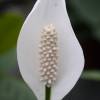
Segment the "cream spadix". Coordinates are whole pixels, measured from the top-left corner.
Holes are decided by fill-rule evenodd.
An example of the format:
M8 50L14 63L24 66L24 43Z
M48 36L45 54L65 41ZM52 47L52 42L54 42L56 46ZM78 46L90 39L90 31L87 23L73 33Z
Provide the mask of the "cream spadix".
M52 87L53 83L56 81L56 77L58 64L58 42L57 33L54 26L51 24L47 25L46 25L41 33L41 37L40 46L39 48L40 52L39 51L40 55L40 64L41 68L40 66L41 77L41 81L43 81L47 87Z
M25 81L36 95L38 100L45 100L45 85L40 82L40 66L39 55L40 57L38 50L39 52L39 46L41 38L41 32L44 26L51 24L53 24L56 30L57 34L58 41L57 43L59 50L57 68L58 66L57 78L56 82L52 86L51 100L60 100L72 89L79 78L79 76L80 76L84 66L84 58L82 50L80 45L73 31L69 18L67 13L65 4L65 0L38 0L33 8L31 12L27 18L21 30L18 41L17 50L17 54L20 71L22 75L22 76Z

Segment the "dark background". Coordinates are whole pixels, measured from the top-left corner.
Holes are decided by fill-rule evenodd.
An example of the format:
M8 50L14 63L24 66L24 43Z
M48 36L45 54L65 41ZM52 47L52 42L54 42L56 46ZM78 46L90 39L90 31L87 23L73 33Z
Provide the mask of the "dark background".
M73 90L63 99L66 100L100 100L100 0L66 0L66 4L69 16L74 30L77 37L79 41L82 46L84 52L86 64L85 62L85 68L83 73L80 79ZM23 81L20 75L17 62L16 55L16 44L20 29L25 19L31 10L36 0L0 0L0 100L36 100L32 92Z

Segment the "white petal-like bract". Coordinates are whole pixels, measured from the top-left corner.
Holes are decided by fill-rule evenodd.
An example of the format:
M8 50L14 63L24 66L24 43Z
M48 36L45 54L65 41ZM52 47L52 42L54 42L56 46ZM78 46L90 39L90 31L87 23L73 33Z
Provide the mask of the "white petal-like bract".
M40 68L39 59L38 47L41 37L41 31L45 25L51 24L52 23L55 27L58 34L58 39L59 55L57 79L55 83L52 87L51 100L61 100L74 86L78 80L80 76L84 66L84 59L83 52L79 43L73 31L69 18L67 13L65 4L65 0L38 0L33 8L31 12L27 18L21 30L18 40L17 51L17 55L19 67L23 78L35 94L37 96L38 100L45 100L45 87L40 81L40 74L39 72Z

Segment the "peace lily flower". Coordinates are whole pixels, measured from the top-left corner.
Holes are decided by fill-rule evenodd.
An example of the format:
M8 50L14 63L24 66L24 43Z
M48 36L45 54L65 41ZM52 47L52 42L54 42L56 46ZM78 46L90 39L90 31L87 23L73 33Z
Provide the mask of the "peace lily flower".
M50 87L51 87L51 100L61 100L65 95L69 93L69 91L73 88L80 76L84 66L84 58L82 50L80 45L75 35L73 30L67 13L65 4L65 0L38 0L26 20L22 28L21 32L19 36L17 50L17 54L20 71L24 80L29 86L35 94L36 95L38 100L45 100L45 86ZM44 45L48 44L50 46L43 46L42 44L44 41ZM49 48L54 44L55 44L53 48ZM44 58L46 61L46 63L44 63ZM49 52L51 56L49 58ZM52 63L52 66L49 64ZM39 81L42 80L43 82ZM49 35L46 34L49 33ZM46 54L46 56L43 55ZM49 69L49 71L46 70ZM45 73L49 72L48 73L48 74ZM50 35L53 34L52 36ZM39 52L40 49L40 54ZM55 52L53 51L56 50ZM48 61L46 60L49 59ZM51 71L52 68L52 73ZM41 75L43 74L44 76Z

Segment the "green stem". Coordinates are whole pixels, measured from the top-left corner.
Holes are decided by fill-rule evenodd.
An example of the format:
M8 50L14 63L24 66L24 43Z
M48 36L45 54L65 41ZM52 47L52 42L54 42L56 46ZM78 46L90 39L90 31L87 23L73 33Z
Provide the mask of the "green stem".
M51 87L49 87L45 86L45 100L50 100L51 94Z

